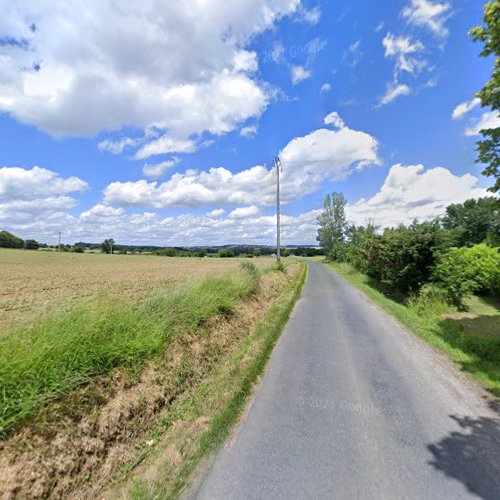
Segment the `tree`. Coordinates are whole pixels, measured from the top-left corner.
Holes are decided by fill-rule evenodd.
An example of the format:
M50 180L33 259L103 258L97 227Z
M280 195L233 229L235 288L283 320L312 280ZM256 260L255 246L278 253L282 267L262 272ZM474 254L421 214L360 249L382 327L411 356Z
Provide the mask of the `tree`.
M218 253L219 257L224 258L230 258L235 256L235 252L233 248L222 248L224 249L219 249Z
M198 257L204 258L207 254L207 252L206 248L200 248L195 252L195 256Z
M32 250L38 250L39 246L40 247L39 243L35 240L31 239L27 239L24 243L24 247L27 249Z
M111 254L113 253L114 240L111 238L109 239L105 239L101 244L101 251L102 253Z
M453 239L455 242L455 246L471 246L485 241L490 244L495 246L500 244L500 212L496 200L492 198L468 199L462 204L451 204L446 209L446 214L441 220L443 228L453 232Z
M24 245L24 241L20 238L17 237L11 233L3 230L4 231L0 231L0 247L7 248L22 248Z
M494 112L500 110L500 93L498 90L500 87L500 2L494 0L486 4L484 8L484 26L477 26L471 29L468 34L472 36L474 42L479 41L483 42L484 46L480 54L481 57L495 56L495 61L493 71L490 79L477 95L480 98L482 107L490 106ZM496 182L489 190L493 192L500 192L500 126L492 129L484 129L480 131L484 139L478 142L478 162L486 165L482 175L494 177Z
M345 208L347 201L343 194L335 192L327 195L324 201L324 205L323 212L316 218L319 225L317 240L325 251L328 257L332 260L341 260L347 225L345 213Z
M260 257L261 255L261 249L257 247L255 249L254 247L253 253L254 257Z

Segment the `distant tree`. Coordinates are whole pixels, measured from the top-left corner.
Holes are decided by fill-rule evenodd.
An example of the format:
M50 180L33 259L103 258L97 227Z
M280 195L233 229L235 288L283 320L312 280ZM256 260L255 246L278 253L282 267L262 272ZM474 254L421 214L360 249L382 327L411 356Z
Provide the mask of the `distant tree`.
M11 233L7 231L0 231L0 247L7 248L22 248L24 245L24 240L15 236Z
M75 244L72 248L72 251L75 253L84 253L84 247Z
M200 248L195 252L195 256L198 257L202 257L202 258L206 256L207 255L207 251L206 248Z
M281 253L282 257L286 257L290 256L290 251L286 248L284 248Z
M461 204L452 204L447 207L446 214L441 221L444 228L452 231L455 242L455 246L471 246L482 242L486 242L494 246L500 245L500 211L497 201L493 198L481 198L479 199L470 199Z
M109 239L105 239L101 244L101 252L104 253L109 254L113 253L114 240L111 238Z
M253 253L254 257L260 257L262 253L260 248L257 247L253 249Z
M486 3L484 10L484 26L477 26L471 29L469 33L475 42L480 41L484 43L483 49L480 53L481 57L488 57L493 55L495 58L493 72L490 79L477 95L480 98L482 107L490 106L494 112L500 110L500 2L497 0ZM500 127L487 129L480 130L484 140L478 141L478 162L486 165L482 175L494 177L496 183L489 189L494 192L500 192Z
M178 251L174 248L162 248L164 249L160 249L155 252L157 255L162 256L173 257L178 256Z
M333 260L341 260L347 225L345 213L345 208L347 201L343 194L335 192L326 196L324 203L323 212L316 218L319 225L317 240L324 249L329 258Z
M235 256L235 253L233 248L223 248L222 250L221 248L218 252L219 257L224 258L230 258Z
M24 243L24 248L31 250L38 250L39 246L40 247L39 243L35 240L31 239L27 239Z

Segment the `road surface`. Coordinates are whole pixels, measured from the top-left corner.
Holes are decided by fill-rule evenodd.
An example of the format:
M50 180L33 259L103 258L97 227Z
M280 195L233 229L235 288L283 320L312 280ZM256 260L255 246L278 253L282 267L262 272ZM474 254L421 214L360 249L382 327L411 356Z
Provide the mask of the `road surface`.
M442 499L471 498L500 499L500 419L492 404L487 402L480 391L440 355L406 331L349 284L321 263L310 262L308 279L293 315L272 355L267 371L251 405L231 440L216 455L210 467L198 477L185 496L202 499L304 499L308 498L365 499Z

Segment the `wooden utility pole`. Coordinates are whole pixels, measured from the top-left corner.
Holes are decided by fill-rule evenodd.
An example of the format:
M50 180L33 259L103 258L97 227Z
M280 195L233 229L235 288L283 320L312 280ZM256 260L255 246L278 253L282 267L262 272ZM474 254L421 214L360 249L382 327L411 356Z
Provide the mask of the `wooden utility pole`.
M282 165L280 160L278 156L275 157L275 162L277 177L277 199L276 197L277 207L276 211L277 215L277 261L279 264L281 256L280 247L280 190L280 170L282 169Z

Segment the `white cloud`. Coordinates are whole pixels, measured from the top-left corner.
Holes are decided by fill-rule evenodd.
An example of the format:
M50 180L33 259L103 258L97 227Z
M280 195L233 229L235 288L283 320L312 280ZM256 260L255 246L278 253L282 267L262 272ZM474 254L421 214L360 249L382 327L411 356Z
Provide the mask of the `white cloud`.
M388 104L392 102L399 97L404 95L408 95L411 91L410 87L405 84L399 84L395 82L388 85L386 93L380 100L378 106L380 107Z
M464 102L456 106L452 112L452 116L453 120L457 120L462 118L473 109L481 103L480 98L473 98L472 100Z
M142 141L139 139L135 139L128 137L123 137L117 140L106 139L98 143L98 150L103 151L109 152L113 154L121 154L125 149L137 146Z
M345 123L337 112L330 112L324 119L324 124L327 125L331 125L336 128L343 128L345 127Z
M259 208L254 205L246 207L240 207L235 209L229 213L228 217L231 219L239 219L243 218L252 217L258 215L260 211Z
M404 8L401 13L403 17L407 18L410 24L421 27L425 27L431 31L436 35L440 37L444 37L448 35L448 30L445 26L445 23L449 17L450 13L450 3L446 1L442 2L436 2L429 0L410 0L409 5Z
M159 163L153 164L145 163L142 170L144 175L152 179L157 179L163 175L167 171L172 168L180 162L179 158L174 157L174 158Z
M240 131L240 135L247 138L255 136L259 127L255 124L247 126L243 127Z
M452 203L461 203L470 198L475 198L486 196L488 192L484 189L477 186L478 182L477 178L469 174L457 176L444 167L437 167L426 170L423 165L407 166L397 164L392 166L379 192L368 200L362 199L353 204L349 204L346 209L349 220L363 225L370 218L383 227L395 226L401 223L410 223L413 219L424 220L429 220L444 214L447 206Z
M216 218L222 216L225 212L225 210L223 209L215 209L213 210L206 213L208 214L205 214L209 217L213 217Z
M30 169L26 169L18 167L4 167L0 168L0 201L19 200L28 200L49 198L54 195L60 195L73 192L81 192L88 188L88 184L84 181L76 177L63 178L54 172L40 167L36 166Z
M484 112L474 126L470 127L465 130L465 136L475 136L480 135L481 130L486 129L494 129L500 127L500 117L496 111Z
M194 141L191 140L175 139L165 135L146 144L137 151L134 156L135 159L145 159L156 155L172 153L191 153L196 151L197 147Z
M301 66L295 65L291 67L291 72L292 84L295 85L311 77L312 73L308 70Z
M250 118L258 118L269 104L268 86L255 75L258 65L256 54L244 48L255 36L272 27L280 18L296 13L300 0L241 0L230 7L222 0L207 2L139 2L124 0L118 5L112 0L75 0L70 8L55 0L41 2L6 3L2 11L3 35L24 43L0 48L0 110L9 114L19 121L36 127L54 136L92 137L99 133L131 127L145 132L144 141L150 140L147 131L154 127L161 136L150 148L144 145L137 158L164 152L192 152L195 146L186 144L205 132L224 134ZM102 140L100 149L120 153L124 148L134 146L137 139L125 138L118 141ZM306 17L310 20L319 15L314 8Z
M112 219L123 216L126 212L121 208L116 208L108 206L101 204L97 204L90 209L81 213L80 216L80 220L86 222L92 222L101 221L104 219Z
M418 40L413 43L410 38L401 36L401 37L396 36L389 32L388 31L382 42L385 49L385 57L387 58L391 57L395 59L395 74L405 71L409 73L413 73L421 71L425 67L426 62L415 57L414 54L421 52L424 48L423 44Z
M321 94L331 92L332 88L331 84L327 83L325 83L321 86L320 93Z
M75 217L62 210L65 206L57 200L48 211L40 213L35 204L29 217L3 219L0 204L0 218L3 227L25 238L32 238L55 244L57 231L63 230L63 241L70 243L81 240L97 242L111 236L119 243L153 244L169 246L176 245L202 245L232 243L274 244L276 223L274 208L269 209L267 215L261 213L256 204L237 208L224 217L224 210L220 208L204 214L184 214L168 217L153 212L127 213L124 209L100 203ZM370 218L384 227L396 226L401 223L410 223L413 219L428 220L444 214L447 205L487 195L487 190L477 187L478 179L469 174L458 176L441 167L426 169L421 165L407 166L397 164L392 167L378 192L373 197L348 204L346 208L348 219L358 224L365 224ZM314 244L317 231L316 217L320 213L319 209L293 216L287 215L285 206L282 218L282 244ZM286 176L296 165L285 163L283 172ZM32 203L24 200L15 203ZM304 171L299 168L302 176Z
M172 175L170 179L161 183L142 180L134 182L114 182L108 185L104 191L104 202L111 205L161 208L172 207L198 207L206 205L243 205L272 206L275 201L275 173L262 166L255 166L235 174L224 168L211 168L205 172L189 171ZM280 153L284 168L281 180L283 202L287 203L317 190L325 179L344 179L354 170L369 164L378 163L376 139L366 133L343 126L340 130L318 129L302 137L296 137L285 146Z
M38 217L47 217L47 214L69 209L76 205L76 200L68 195L68 193L81 192L88 188L88 183L76 177L63 178L57 174L44 168L36 167L25 169L18 167L2 167L0 171L0 220L3 224L8 223L24 224Z

